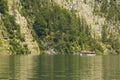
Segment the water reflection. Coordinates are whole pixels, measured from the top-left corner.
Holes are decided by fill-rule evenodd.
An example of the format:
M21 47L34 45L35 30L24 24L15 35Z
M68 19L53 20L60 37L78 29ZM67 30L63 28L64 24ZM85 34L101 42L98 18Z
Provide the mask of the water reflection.
M104 80L120 80L120 56L104 56L103 59L103 76Z
M104 56L86 57L82 57L75 55L58 55L60 56L55 55L53 56L43 55L41 56L1 56L0 59L0 80L37 80L119 80L120 78L120 63L119 65L120 60L120 56Z
M4 79L5 80L9 78L9 63L8 65L9 61L9 57L0 57L0 79Z
M24 56L10 56L9 59L9 64L8 62L9 66L9 74L10 72L9 77L10 75L9 79L15 80L13 79L18 80L26 80L30 78L31 78L33 71L32 73L33 66L31 65L34 65L33 58L32 57Z

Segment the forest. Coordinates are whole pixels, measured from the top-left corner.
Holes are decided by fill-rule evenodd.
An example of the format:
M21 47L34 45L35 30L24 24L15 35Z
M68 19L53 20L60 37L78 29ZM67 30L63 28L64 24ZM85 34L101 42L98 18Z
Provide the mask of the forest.
M78 18L74 12L75 11L69 11L61 7L57 4L53 2L50 2L46 0L43 1L35 0L34 1L30 0L29 1L25 0L23 4L22 2L23 9L22 14L28 18L29 19L33 19L34 17L34 21L32 27L34 31L35 34L34 34L36 38L39 43L40 48L43 52L47 49L52 49L52 48L57 52L61 54L65 54L63 53L69 54L82 51L83 50L95 51L102 52L102 48L97 42L97 41L92 38L91 39L90 31L89 27L84 19L85 18Z

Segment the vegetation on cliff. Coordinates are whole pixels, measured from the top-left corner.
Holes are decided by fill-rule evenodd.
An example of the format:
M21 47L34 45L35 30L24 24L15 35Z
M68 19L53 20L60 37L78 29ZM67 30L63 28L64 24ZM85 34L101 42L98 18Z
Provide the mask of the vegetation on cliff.
M53 48L56 52L63 53L69 53L80 52L82 50L98 51L102 51L102 49L100 45L92 38L91 39L90 30L85 20L82 17L81 19L77 17L73 11L67 11L66 9L59 7L60 6L53 2L50 2L47 0L42 1L36 0L21 0L21 2L25 1L22 4L23 8L23 12L22 12L24 16L30 20L30 19L34 20L33 23L32 27L34 30L37 36L36 39L37 37L40 47L41 51L44 51L50 48L51 49Z
M100 0L96 1L96 5L98 6L95 6L94 11L95 15L99 15L103 17L105 17L106 21L105 19L105 23L102 30L102 42L107 45L109 44L111 47L111 48L109 46L109 50L110 49L113 48L117 54L118 53L120 52L120 40L119 42L120 38L120 2L119 2L116 0L108 0L110 1L106 0L98 1Z
M13 54L26 54L30 53L29 49L31 49L31 51L35 52L35 48L32 43L33 42L37 41L39 45L40 51L41 53L45 53L48 51L53 50L52 52L63 54L66 53L66 54L71 53L76 53L84 50L89 51L94 51L98 54L102 53L106 51L110 53L114 53L112 52L119 53L120 51L120 41L119 43L120 37L120 26L119 28L120 22L120 13L119 15L120 9L120 4L113 0L107 1L109 0L95 0L94 5L93 17L97 15L102 17L105 18L104 26L103 24L101 28L100 26L101 35L100 39L94 37L95 32L92 32L91 25L93 24L88 24L87 19L82 16L78 17L75 12L78 12L72 8L73 9L68 10L54 2L54 0L20 0L20 2L15 1L12 3L16 4L14 5L9 8L8 3L7 5L7 0L1 0L0 3L0 23L2 23L0 32L2 35L0 42L4 38L8 43L8 50ZM24 37L23 33L25 33L21 31L24 26L26 28L24 28L26 32L29 31ZM85 6L87 3L88 5L87 0L80 4L85 4L81 6ZM9 14L8 8L9 10L13 10L10 12L14 12L14 15ZM97 24L97 22L96 21L93 25ZM17 5L17 8L15 8L15 5ZM23 16L24 17L26 18L24 20ZM93 10L88 10L90 11L92 11ZM25 20L22 22L20 21ZM86 11L88 11L87 10L83 10ZM22 15L22 16L19 15L23 14ZM27 22L26 23L26 24L23 23ZM31 39L28 38L33 38Z
M27 45L23 44L25 45L22 45L22 42L24 42L24 38L21 34L20 30L20 26L15 22L15 16L9 15L8 12L8 8L7 1L5 0L1 0L0 3L0 8L1 18L3 25L1 25L1 30L0 31L2 35L2 37L0 37L2 41L4 41L8 42L8 45L5 46L8 46L9 54L28 54L29 52L28 47L27 49Z
M5 0L0 0L0 12L1 14L5 14L7 11L8 10L7 3Z

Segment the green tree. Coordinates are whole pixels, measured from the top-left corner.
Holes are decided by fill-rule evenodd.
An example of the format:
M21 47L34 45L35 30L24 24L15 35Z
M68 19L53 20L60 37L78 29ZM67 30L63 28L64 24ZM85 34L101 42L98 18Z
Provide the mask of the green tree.
M0 0L0 13L5 14L6 13L8 9L7 2L4 0Z
M102 29L102 42L107 42L107 35L108 37L107 33L108 34L107 30L108 28L107 24L105 24Z

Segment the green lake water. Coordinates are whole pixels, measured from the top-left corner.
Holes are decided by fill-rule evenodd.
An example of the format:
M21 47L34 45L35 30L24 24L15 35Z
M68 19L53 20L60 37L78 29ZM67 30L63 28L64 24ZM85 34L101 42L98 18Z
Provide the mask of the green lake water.
M82 57L77 55L48 55L30 56L26 55L24 56L1 56L0 59L0 80L120 80L120 57L119 55L105 56L86 57Z

